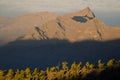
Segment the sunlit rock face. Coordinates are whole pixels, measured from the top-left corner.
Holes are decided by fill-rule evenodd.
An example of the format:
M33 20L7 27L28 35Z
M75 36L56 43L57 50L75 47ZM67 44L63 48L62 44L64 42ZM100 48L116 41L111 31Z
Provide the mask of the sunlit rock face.
M96 18L94 13L91 11L89 7L86 8L81 11L73 13L68 14L61 16L55 17L57 18L50 20L52 21L49 21L42 25L35 26L27 33L23 36L22 36L21 40L38 40L55 39L53 38L59 39L63 39L67 40L71 42L74 42L84 40L102 40L102 41L115 39L119 39L120 37L120 30L119 32L120 28L118 27L109 27L103 23L103 22ZM114 35L111 37L109 36Z

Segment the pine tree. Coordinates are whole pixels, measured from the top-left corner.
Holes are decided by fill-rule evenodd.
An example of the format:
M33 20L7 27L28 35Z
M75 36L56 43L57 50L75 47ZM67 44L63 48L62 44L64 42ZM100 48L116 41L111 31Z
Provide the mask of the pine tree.
M20 79L21 80L25 80L25 71L23 70L21 70L19 75Z
M78 76L79 76L81 69L82 62L81 62L78 64L74 62L71 66L70 71L70 77L71 75L70 79L73 79L77 77Z
M107 67L112 68L115 64L115 59L112 59L107 62Z
M42 80L46 80L47 76L47 73L45 71L41 70L39 75L39 79Z
M66 71L69 69L67 65L68 64L65 60L65 62L62 62L62 69Z
M4 80L4 71L2 70L0 70L0 80Z
M38 80L39 78L39 70L36 68L35 68L32 74L32 80Z
M87 69L90 69L90 63L88 62L87 61L85 65Z
M20 78L20 73L19 69L17 69L14 76L14 80L19 80Z
M92 69L94 69L95 65L94 64L90 64L89 68Z
M9 69L6 75L6 79L8 80L12 80L12 79L14 75L14 73L12 69Z
M25 75L28 80L32 79L31 78L31 72L30 68L26 68L25 71Z
M104 69L105 67L104 63L101 62L101 60L98 60L98 68L100 69Z

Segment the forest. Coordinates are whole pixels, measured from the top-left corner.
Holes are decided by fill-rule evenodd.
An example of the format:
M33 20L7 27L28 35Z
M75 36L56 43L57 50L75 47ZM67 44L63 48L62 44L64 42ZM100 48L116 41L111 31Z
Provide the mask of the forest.
M28 67L24 69L18 69L14 70L12 69L4 70L0 70L0 80L120 80L120 60L112 59L111 59L105 63L102 62L102 60L98 60L98 64L96 65L93 64L89 62L86 62L83 66L82 62L76 63L77 62L73 62L70 66L68 66L68 62L65 61L61 63L61 66L55 66L46 68L46 70L41 70L37 68L33 69L31 69Z

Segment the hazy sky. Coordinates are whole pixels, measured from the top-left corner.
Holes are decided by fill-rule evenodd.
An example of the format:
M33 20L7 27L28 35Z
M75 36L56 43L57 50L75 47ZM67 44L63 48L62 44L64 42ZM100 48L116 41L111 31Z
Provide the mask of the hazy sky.
M104 21L108 24L113 25L120 25L120 0L0 0L0 16L5 17L13 17L29 13L34 12L47 11L52 12L63 13L61 14L66 13L72 12L79 11L84 8L88 6L90 7L97 16L98 17Z

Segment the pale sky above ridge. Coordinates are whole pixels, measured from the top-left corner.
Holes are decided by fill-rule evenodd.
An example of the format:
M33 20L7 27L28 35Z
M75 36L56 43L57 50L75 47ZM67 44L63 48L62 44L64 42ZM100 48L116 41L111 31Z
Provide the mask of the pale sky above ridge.
M88 6L92 9L92 10L97 16L105 21L106 21L107 18L111 19L110 25L111 24L115 25L120 24L120 15L119 17L120 11L120 0L0 0L0 16L3 17L13 17L22 15L34 12L39 12L43 11L54 12L60 13L60 14L73 12L82 10L83 9ZM109 25L109 20L108 23ZM115 20L115 24L114 22Z

